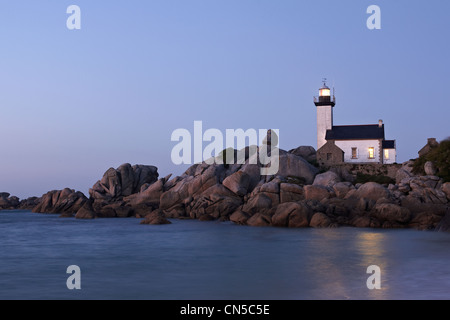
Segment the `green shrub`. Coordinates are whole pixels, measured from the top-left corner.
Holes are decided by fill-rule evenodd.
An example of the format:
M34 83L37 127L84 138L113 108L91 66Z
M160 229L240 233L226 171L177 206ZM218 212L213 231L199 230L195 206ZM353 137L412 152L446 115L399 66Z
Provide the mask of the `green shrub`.
M446 182L450 182L450 137L440 142L439 146L432 148L429 153L414 160L413 173L420 175L425 175L424 166L427 161L433 161L438 171L437 176L441 177Z
M383 175L372 175L360 173L357 173L355 183L361 183L363 184L369 182L375 182L379 184L395 184L395 180L387 176Z
M308 160L309 163L313 166L317 168L321 167L320 166L317 160L315 159L311 160Z

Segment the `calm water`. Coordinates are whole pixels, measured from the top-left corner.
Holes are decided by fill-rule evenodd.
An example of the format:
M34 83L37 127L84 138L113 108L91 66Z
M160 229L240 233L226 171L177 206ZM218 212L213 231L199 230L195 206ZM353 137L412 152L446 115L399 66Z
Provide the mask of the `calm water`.
M173 220L171 225L156 226L140 225L138 219L101 219L90 221L58 218L54 215L17 212L0 212L0 299L450 299L450 234L404 230L367 230L347 228L322 230L304 229L255 228L238 226L228 223ZM379 265L382 271L382 289L370 291L366 286L368 265ZM81 290L69 291L66 286L68 265L78 265L81 269Z

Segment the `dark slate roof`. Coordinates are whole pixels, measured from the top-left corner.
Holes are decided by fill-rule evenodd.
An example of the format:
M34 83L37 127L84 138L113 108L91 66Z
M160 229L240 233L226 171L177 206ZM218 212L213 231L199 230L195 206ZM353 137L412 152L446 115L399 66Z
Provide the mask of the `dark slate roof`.
M384 139L385 135L384 130L384 125L380 128L378 124L373 125L355 125L337 126L333 126L331 130L327 130L326 135L326 140L351 140L374 139Z
M385 149L395 149L395 140L384 140L382 143L382 148Z

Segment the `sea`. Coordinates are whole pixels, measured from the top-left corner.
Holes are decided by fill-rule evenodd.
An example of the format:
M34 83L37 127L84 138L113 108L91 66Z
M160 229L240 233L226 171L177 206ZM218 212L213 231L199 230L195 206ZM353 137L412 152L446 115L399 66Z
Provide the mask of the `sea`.
M202 222L194 220L172 220L170 225L141 225L136 218L80 220L24 211L0 211L0 300L32 299L43 300L49 299L68 300L74 299L113 300L134 299L145 300L349 300L450 299L450 234L427 231L343 228L327 229L295 229L239 226L228 222ZM76 266L80 269L74 272L69 266ZM72 287L76 283L80 289Z

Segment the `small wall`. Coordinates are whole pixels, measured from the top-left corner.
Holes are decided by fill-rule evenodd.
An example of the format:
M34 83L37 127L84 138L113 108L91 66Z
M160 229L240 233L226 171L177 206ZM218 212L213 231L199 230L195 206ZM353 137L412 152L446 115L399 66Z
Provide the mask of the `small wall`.
M326 170L330 169L334 169L340 173L342 173L346 171L352 175L356 177L357 173L372 175L382 175L387 176L395 180L397 172L402 166L401 164L360 164L344 163L322 168Z

